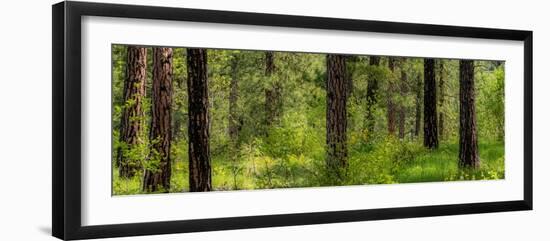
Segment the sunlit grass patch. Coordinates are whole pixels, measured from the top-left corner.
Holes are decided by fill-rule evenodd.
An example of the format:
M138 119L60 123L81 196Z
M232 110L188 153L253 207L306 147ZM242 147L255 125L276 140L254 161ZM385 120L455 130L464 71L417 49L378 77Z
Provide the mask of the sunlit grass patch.
M322 153L313 152L309 153L291 154L272 156L261 151L265 143L249 144L243 144L237 159L233 159L225 152L220 152L211 159L212 173L212 186L214 191L241 190L304 187L314 187L338 185L359 185L434 182L476 180L491 180L504 178L504 144L497 142L484 142L479 144L479 150L481 165L478 170L467 170L458 167L458 143L442 143L437 150L426 150L421 143L406 141L401 141L394 138L388 138L375 144L357 144L350 149L348 172L343 180L330 180L325 171L325 164ZM171 186L169 193L189 192L189 177L187 152L176 153L172 166ZM132 179L123 179L119 177L117 169L113 166L113 195L141 194L141 171Z

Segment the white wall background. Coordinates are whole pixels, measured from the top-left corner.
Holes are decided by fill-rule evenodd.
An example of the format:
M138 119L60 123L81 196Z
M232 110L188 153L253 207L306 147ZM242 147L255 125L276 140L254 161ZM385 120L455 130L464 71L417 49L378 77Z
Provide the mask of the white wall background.
M546 77L549 62L544 54L550 54L550 25L546 14L550 8L542 1L520 1L508 2L495 0L477 1L472 0L450 1L422 0L411 1L403 0L363 1L341 0L324 1L316 0L275 0L271 1L221 0L168 0L156 2L152 0L110 0L123 3L176 5L195 8L335 17L455 25L534 30L534 211L393 220L259 229L123 238L117 240L259 240L475 240L548 240L550 236L549 222L550 216L550 179L550 161L546 160L546 140L550 132L550 114L545 107L550 101L550 83ZM0 240L54 240L50 235L51 225L51 7L54 1L34 0L7 1L0 9L0 186Z

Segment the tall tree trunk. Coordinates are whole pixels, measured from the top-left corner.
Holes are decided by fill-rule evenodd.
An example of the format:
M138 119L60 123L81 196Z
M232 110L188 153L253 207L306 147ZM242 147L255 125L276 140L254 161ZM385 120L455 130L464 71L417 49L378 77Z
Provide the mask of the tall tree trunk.
M266 51L265 54L265 74L266 76L270 76L274 73L275 69L274 52L272 51Z
M407 110L406 105L402 102L400 103L399 104L399 114L398 119L399 133L398 135L400 139L404 139L405 135L406 115ZM408 88L407 81L408 83L408 77L407 73L402 66L401 70L400 95L403 97L407 96ZM401 65L404 66L404 63Z
M119 168L119 177L130 178L134 176L141 163L139 159L133 159L126 156L125 154L137 145L142 143L140 136L142 131L142 127L144 119L144 115L142 107L142 101L145 95L146 68L147 62L147 49L138 47L130 46L127 50L127 60L126 73L123 90L123 99L124 103L121 117L120 134L120 143L125 146L117 148L117 164Z
M239 122L239 118L237 112L237 103L239 94L238 89L238 55L234 54L230 64L231 70L230 84L229 105L229 135L231 142L236 143L238 138L239 130L240 127Z
M375 114L379 96L379 82L377 74L369 73L367 82L366 103L366 122L367 132L369 139L373 134L375 130ZM369 65L372 67L379 66L380 62L380 56L369 56Z
M422 97L423 86L422 79L420 76L416 76L416 87L415 92L416 90L415 103L415 123L414 136L417 137L419 136L420 132L422 117L422 104L421 104L423 95Z
M474 72L474 60L461 60L460 63L460 135L459 158L459 164L461 167L478 168L480 164L478 151L477 138L477 127L475 105L475 95Z
M438 139L437 116L436 82L435 79L434 67L435 63L434 59L426 58L424 61L424 146L430 149L434 149L438 148L439 143Z
M390 78L388 83L387 96L387 117L388 129L388 133L391 137L395 135L396 127L396 112L397 108L396 105L393 100L393 95L396 91L395 82L393 78ZM397 61L398 60L394 57L389 57L388 60L388 66L392 74L395 75L395 65Z
M143 191L154 192L160 190L159 187L162 187L164 192L169 192L170 188L171 166L171 155L170 155L172 136L171 126L172 120L172 105L173 85L172 81L173 65L173 52L172 48L153 48L153 73L152 96L152 112L150 134L149 138L151 142L150 148L149 161L159 162L157 166L153 169L149 168L145 168L143 183Z
M346 136L347 120L347 89L348 85L346 82L346 65L345 61L346 57L342 55L328 54L327 59L327 105L326 122L327 136L326 140L327 144L327 158L326 162L330 172L340 179L343 177L343 169L347 167L347 140Z
M209 144L209 109L207 70L207 50L199 48L187 48L187 72L188 76L187 80L188 90L188 114L189 122L188 126L189 142L189 184L191 192L212 191L211 176L210 149Z
M234 189L238 189L237 182L238 165L237 161L238 161L239 132L241 127L241 123L240 118L238 112L238 103L237 103L239 95L238 83L238 72L239 58L238 54L233 54L230 64L231 69L230 78L229 109L229 123L228 127L229 133L229 155L232 162L233 182Z
M279 116L281 102L280 97L281 99L281 84L276 80L271 80L270 86L265 89L265 103L266 119L266 123L267 127L271 126L273 123ZM274 51L266 51L265 54L265 76L269 78L272 77L276 67L275 68Z
M443 111L444 99L444 63L442 59L440 59L439 61L438 59L439 67L438 66L439 73L439 84L438 82L439 88L439 93L438 97L439 103L439 126L438 128L440 139L444 139L444 115Z
M360 60L359 56L346 56L346 68L347 66L346 73L346 82L348 86L347 87L347 96L350 97L353 93L354 80L353 79L353 74L355 70L355 64L360 61Z

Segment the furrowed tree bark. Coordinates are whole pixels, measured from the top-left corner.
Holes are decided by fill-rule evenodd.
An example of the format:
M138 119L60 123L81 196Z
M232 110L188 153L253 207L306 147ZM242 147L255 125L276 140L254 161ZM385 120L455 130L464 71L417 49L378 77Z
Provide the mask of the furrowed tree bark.
M145 90L147 54L147 49L138 47L131 46L127 48L126 76L125 77L123 91L123 99L124 103L121 117L120 134L120 143L125 145L124 150L121 146L117 150L117 158L116 163L119 168L119 177L130 178L134 176L141 165L140 160L136 158L130 158L125 154L137 145L142 143L140 136L142 131L142 127L144 119L144 115L142 107L142 102L145 95Z
M439 81L438 86L439 84L439 93L438 97L439 103L439 117L438 122L439 120L439 126L438 128L440 139L444 139L444 115L443 111L444 99L444 63L442 59L441 59L437 61L439 66L438 65L439 74L438 72Z
M367 132L369 139L373 134L375 130L375 114L379 96L379 82L377 74L370 73L368 77L367 83L366 102L366 122ZM373 67L375 66L379 66L380 62L380 56L369 56L369 65Z
M142 190L148 192L155 192L161 190L168 193L170 189L171 165L171 155L170 155L172 136L171 126L172 120L172 105L173 85L172 81L173 69L173 52L172 48L153 48L153 71L151 125L149 138L150 140L150 148L149 161L159 161L155 168L146 168L144 174Z
M343 178L343 172L347 165L347 139L346 135L347 121L347 89L348 85L346 82L346 56L330 54L327 57L327 105L326 122L327 136L326 140L327 144L327 157L326 161L329 171L339 179Z
M438 138L437 117L437 108L436 89L436 85L434 69L435 62L434 59L426 58L424 61L424 146L430 149L434 149L438 148L439 142Z
M209 108L207 70L207 50L199 48L187 48L187 72L188 76L187 80L188 90L188 115L189 121L188 125L189 145L188 155L189 157L189 186L191 192L212 191L211 176L210 149L209 144Z
M422 103L422 98L423 86L422 79L419 75L416 78L416 86L415 93L416 91L415 104L415 123L414 136L417 137L419 136L420 132L422 116L422 106L421 101Z
M271 80L270 86L265 89L265 103L266 119L266 123L267 127L271 126L275 120L279 117L281 104L281 91L282 87L279 81ZM275 68L274 51L265 51L265 77L271 78L275 70L276 66Z
M395 93L396 89L395 84L393 78L390 78L388 83L387 96L387 115L388 133L390 136L394 136L396 131L396 113L397 109L396 105L393 100L392 95ZM398 60L394 57L389 57L388 60L388 66L392 74L395 74L395 65L397 61Z
M461 60L460 63L460 131L459 160L459 164L461 167L474 168L479 168L480 164L477 140L477 127L475 105L475 95L474 72L474 60Z
M404 139L405 135L406 115L407 110L406 106L403 102L399 102L399 110L398 121L399 131L398 136L400 139ZM400 92L401 97L405 97L406 96L408 91L408 87L407 83L408 81L408 77L407 73L404 69L403 67L405 63L402 63L401 73ZM402 61L406 61L406 58L405 60Z

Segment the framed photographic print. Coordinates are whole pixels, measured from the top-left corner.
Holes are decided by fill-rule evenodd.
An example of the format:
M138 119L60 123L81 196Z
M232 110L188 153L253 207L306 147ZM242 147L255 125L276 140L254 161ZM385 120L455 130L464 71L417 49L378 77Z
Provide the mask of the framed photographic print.
M524 210L532 210L532 31L526 31L314 17L67 1L53 5L53 236L63 239L78 239L374 220Z

